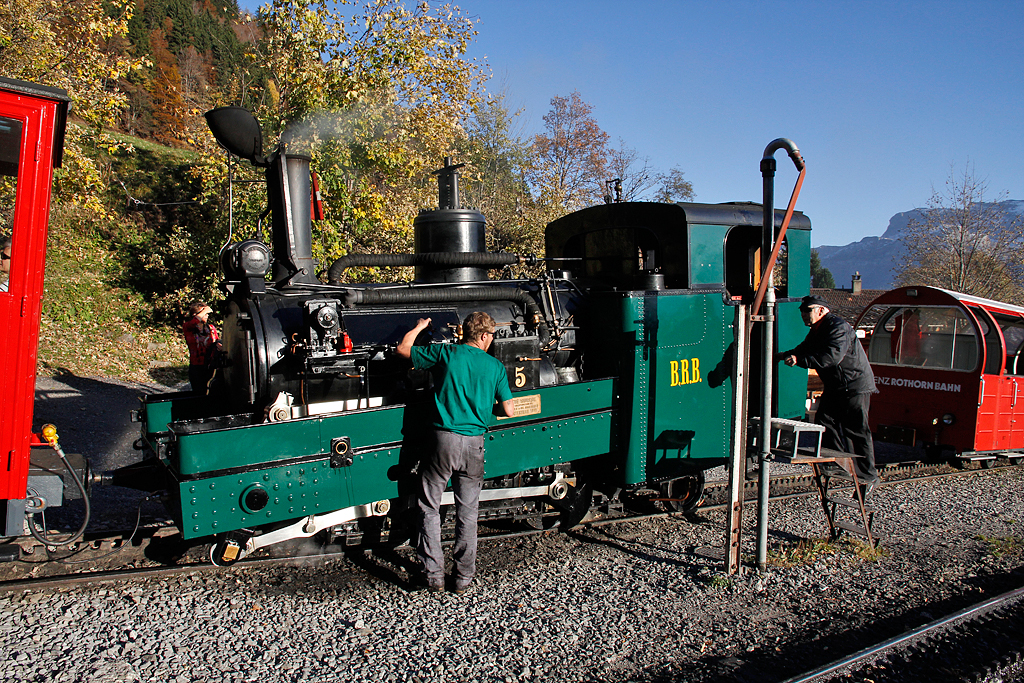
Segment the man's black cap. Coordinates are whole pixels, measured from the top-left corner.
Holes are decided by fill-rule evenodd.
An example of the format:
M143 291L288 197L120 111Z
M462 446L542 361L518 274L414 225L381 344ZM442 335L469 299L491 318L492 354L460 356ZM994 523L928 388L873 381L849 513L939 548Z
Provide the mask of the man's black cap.
M822 297L815 295L811 295L803 297L799 308L807 310L815 306L819 306L828 308L828 305Z

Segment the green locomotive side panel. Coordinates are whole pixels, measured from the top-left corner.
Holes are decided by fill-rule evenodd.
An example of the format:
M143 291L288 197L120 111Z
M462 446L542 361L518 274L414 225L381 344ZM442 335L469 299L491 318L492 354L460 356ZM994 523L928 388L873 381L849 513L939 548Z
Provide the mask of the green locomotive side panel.
M609 412L491 431L487 435L485 441L485 477L494 477L604 454L613 450L616 436L614 415Z
M179 487L183 520L181 527L186 539L195 538L253 526L292 521L311 515L318 515L349 507L398 497L398 483L389 479L388 470L398 463L401 448L393 447L354 455L352 465L345 467L332 467L328 458L318 458L283 466L180 482ZM246 494L253 488L262 488L270 497L265 507L257 511L246 510L243 503Z
M340 509L349 506L348 475L347 468L332 468L328 459L324 458L285 466L240 474L231 474L179 483L182 518L180 527L185 538L190 539L249 527L281 522ZM268 494L269 500L263 508L257 511L248 511L242 506L245 495L253 488L261 488Z
M732 311L721 306L722 292L641 294L625 299L624 327L635 332L632 409L624 472L627 485L668 478L711 466L728 454L732 384L728 380L730 364L725 352L732 342L733 325L723 317Z
M354 451L401 442L405 406L400 405L374 410L352 412L278 422L178 434L172 447L170 459L176 466L178 474L184 477L200 476L204 473L251 467L256 464L304 458L330 453L332 439L347 436ZM603 380L550 387L520 393L515 396L537 395L540 411L504 421L492 418L491 429L517 422L610 409L613 402L613 380Z
M399 464L402 406L387 409L319 418L313 418L187 435L178 442L214 447L230 440L254 449L266 446L271 439L279 440L294 458L301 449L329 452L331 439L347 435L355 448L385 434L381 432L362 434L348 430L364 424L362 419L382 418L380 425L393 429L385 435L396 437L389 447L353 452L350 466L331 467L329 457L318 453L305 460L275 467L263 467L265 454L257 450L261 467L239 473L217 474L179 483L183 534L189 539L255 526L288 521L400 496L393 467ZM541 389L521 395L539 394L541 412L501 421L487 435L485 476L492 477L610 452L615 439L614 417L611 410L615 381L601 380ZM247 512L242 503L247 492L256 487L264 489L270 497L264 509ZM558 418L568 408L578 415L574 417ZM218 462L211 455L205 462ZM192 439L204 435L206 440Z
M246 467L252 467L254 463L266 463L320 455L325 452L320 447L320 421L314 419L252 425L242 427L204 431L178 435L172 453L171 462L176 462L178 474L186 477L198 475L207 472Z
M689 230L690 282L700 284L725 283L725 263L723 251L726 236L732 226L716 225L690 225Z
M321 455L330 452L330 440L335 436L350 436L353 449L400 441L403 415L403 407L385 409L228 428L179 434L172 452L171 462L176 461L178 472L181 476L196 476L206 472L251 467L256 463L267 463Z

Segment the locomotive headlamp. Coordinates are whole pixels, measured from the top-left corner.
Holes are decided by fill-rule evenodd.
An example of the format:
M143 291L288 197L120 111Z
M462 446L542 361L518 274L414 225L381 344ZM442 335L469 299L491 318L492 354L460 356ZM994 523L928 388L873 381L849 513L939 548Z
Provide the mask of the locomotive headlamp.
M264 279L271 267L271 253L269 247L258 240L250 239L237 244L232 244L224 250L221 256L221 265L225 275L229 280L242 281L248 280L257 281Z
M270 250L266 245L257 240L247 240L238 245L236 252L238 267L246 277L264 277L269 270L271 265Z
M952 413L947 413L942 416L942 420L943 424L947 425L951 425L955 423L955 417Z
M255 166L267 166L267 159L263 157L261 128L256 118L246 109L235 106L227 106L214 109L204 114L211 131L218 143L231 153L248 160Z

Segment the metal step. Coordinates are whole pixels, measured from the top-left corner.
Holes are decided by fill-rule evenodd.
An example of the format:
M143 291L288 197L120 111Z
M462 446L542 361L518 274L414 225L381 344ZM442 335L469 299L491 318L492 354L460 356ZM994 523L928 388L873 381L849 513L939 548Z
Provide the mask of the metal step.
M837 527L855 534L863 538L871 538L876 544L880 539L873 533L869 534L867 530L863 526L844 520L837 520L835 523Z
M825 500L830 503L841 505L855 510L860 511L861 507L859 502L854 498L844 498L846 497L836 498L828 495ZM872 508L868 507L867 503L865 503L864 511L867 513L872 513L876 511Z

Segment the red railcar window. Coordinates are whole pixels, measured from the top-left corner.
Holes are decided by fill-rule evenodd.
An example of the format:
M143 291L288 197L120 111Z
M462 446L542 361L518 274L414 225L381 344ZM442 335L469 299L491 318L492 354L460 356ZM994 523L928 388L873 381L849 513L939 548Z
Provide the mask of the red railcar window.
M1015 316L992 312L992 316L1002 331L1005 342L1006 355L1005 374L1012 375L1024 375L1024 319L1019 316Z
M986 354L984 374L995 375L1000 374L1003 360L1002 341L995 323L988 311L976 306L968 306L980 324L985 341Z
M23 123L19 120L0 116L0 242L6 243L6 238L12 237L12 227L14 223L14 212L23 128ZM7 261L0 272L0 292L8 292L8 277L10 262ZM13 253L8 245L3 251L5 255Z
M942 306L923 306L915 307L893 306L877 306L878 311L871 312L879 317L869 345L869 360L873 363L887 365L910 366L966 371L974 370L978 363L980 345L978 341L979 334L972 322L959 308Z

